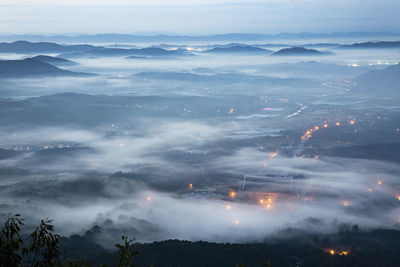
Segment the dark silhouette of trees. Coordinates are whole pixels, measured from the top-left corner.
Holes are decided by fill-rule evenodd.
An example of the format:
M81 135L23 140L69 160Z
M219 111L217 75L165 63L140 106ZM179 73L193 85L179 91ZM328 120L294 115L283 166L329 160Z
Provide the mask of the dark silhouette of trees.
M22 258L20 253L19 253L23 244L23 241L20 234L21 228L23 224L23 220L19 214L13 215L9 214L7 219L3 227L0 232L0 266L3 267L16 266L20 266Z
M68 260L61 263L60 256L59 242L60 236L54 233L54 227L52 224L53 220L46 219L41 221L39 225L30 235L30 243L28 247L23 247L24 243L21 234L21 228L24 224L20 214L10 215L9 213L8 218L0 232L0 267L18 267L23 266L24 257L26 257L26 266L35 267L90 267L91 265L82 261L76 261ZM133 250L133 243L135 239L130 239L126 236L122 236L122 244L115 244L119 251L118 255L119 263L118 267L134 267L132 259L138 252ZM106 265L100 264L99 267L106 267Z

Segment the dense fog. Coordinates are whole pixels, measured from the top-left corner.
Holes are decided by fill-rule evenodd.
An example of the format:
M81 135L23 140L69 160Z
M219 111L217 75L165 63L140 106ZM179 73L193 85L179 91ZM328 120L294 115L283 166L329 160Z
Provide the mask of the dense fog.
M222 242L238 242L261 241L288 227L314 232L336 231L341 224L357 224L362 228L397 228L400 222L400 109L398 48L356 48L324 43L317 45L303 39L305 50L298 54L276 54L280 49L292 46L284 43L246 45L205 43L135 46L79 51L23 54L7 52L0 53L0 64L34 64L12 74L10 66L0 77L0 214L3 219L10 212L23 214L33 224L46 217L52 218L59 232L65 235L84 234L91 229L99 241L116 240L124 233L145 242L168 239L203 240ZM49 62L24 60L41 54L68 60ZM145 50L151 47L163 50Z

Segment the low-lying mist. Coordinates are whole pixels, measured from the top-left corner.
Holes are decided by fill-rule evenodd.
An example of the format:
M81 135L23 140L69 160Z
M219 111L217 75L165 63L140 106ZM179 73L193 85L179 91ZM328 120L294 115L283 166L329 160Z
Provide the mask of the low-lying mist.
M275 50L261 54L214 54L203 52L214 45L192 47L181 55L165 51L169 56L122 57L80 53L59 55L77 63L60 67L59 76L43 75L0 78L0 217L5 219L9 212L23 214L29 227L35 226L39 220L48 217L54 220L57 231L63 235L79 234L93 239L101 244L117 242L124 233L142 242L170 239L201 240L221 242L243 242L262 241L276 235L281 236L284 228L296 228L306 232L327 233L336 231L341 224L356 224L362 229L398 227L400 220L400 160L399 149L400 127L398 83L398 67L394 50L352 50L324 47L320 56L271 56L279 47L266 47ZM1 59L21 59L35 55L3 54ZM78 73L93 74L85 76L72 76Z

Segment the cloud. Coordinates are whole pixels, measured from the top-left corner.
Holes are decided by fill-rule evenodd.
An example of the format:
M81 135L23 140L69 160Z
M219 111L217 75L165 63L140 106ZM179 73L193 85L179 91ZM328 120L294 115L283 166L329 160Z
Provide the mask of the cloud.
M116 239L123 233L138 237L139 241L161 240L171 238L225 242L238 242L259 241L287 227L293 227L308 231L336 231L337 222L357 224L361 227L391 227L397 220L399 210L395 189L400 189L400 183L397 178L400 166L383 162L356 159L322 158L318 160L312 159L283 157L276 152L265 152L252 148L241 148L232 153L211 158L200 167L194 163L179 163L162 156L164 152L173 149L192 151L214 142L218 142L226 129L193 122L169 122L154 128L149 128L144 138L131 136L108 138L98 134L83 132L79 135L74 130L54 129L36 133L42 137L53 136L65 140L66 136L91 148L96 152L79 152L72 157L55 156L59 164L54 164L48 161L39 161L41 172L34 172L28 176L20 177L0 187L2 208L20 212L33 222L48 216L54 219L58 230L63 234L83 234L96 225L101 229L95 236L100 243L107 239ZM238 190L242 185L243 175L248 175L244 192ZM232 189L238 194L234 199L228 196ZM195 190L187 190L189 181L194 184ZM293 177L293 192L291 192L291 177ZM315 218L318 223L314 223L309 218ZM264 199L265 203L259 203L260 198ZM123 172L111 175L115 171Z

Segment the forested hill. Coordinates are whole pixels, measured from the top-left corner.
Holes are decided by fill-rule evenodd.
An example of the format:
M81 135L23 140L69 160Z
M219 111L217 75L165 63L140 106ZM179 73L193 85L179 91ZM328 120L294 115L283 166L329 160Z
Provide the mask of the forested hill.
M167 267L171 266L194 267L233 267L237 266L254 267L268 266L269 261L272 267L305 266L350 266L354 267L377 266L397 266L400 261L400 231L392 230L376 230L368 232L360 232L356 226L335 234L325 235L318 235L302 234L295 231L285 233L292 237L270 240L265 243L235 244L226 243L192 242L187 241L171 240L146 244L134 244L134 250L140 252L132 258L135 266L142 266ZM117 264L117 253L111 252L92 242L87 238L79 236L72 236L61 240L61 247L71 258L84 260L96 266L102 263L113 265ZM330 255L330 250L334 250L334 255ZM339 255L345 251L347 255Z

